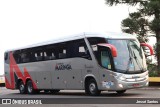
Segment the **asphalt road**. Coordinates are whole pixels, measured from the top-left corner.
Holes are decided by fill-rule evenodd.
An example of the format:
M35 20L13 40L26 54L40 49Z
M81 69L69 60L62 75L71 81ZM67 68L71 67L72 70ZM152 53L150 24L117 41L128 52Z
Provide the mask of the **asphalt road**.
M56 94L44 93L43 91L38 94L31 95L25 94L20 94L18 90L13 90L7 89L3 87L0 87L0 98L95 98L95 96L88 96L83 92L85 91L79 90L62 90L58 93ZM160 98L160 87L147 87L149 88L145 88L135 89L127 90L125 94L119 95L115 92L113 92L103 91L100 96L96 96L96 98Z
M160 102L160 88L156 87L143 88L139 89L135 89L127 90L125 94L121 95L116 94L115 92L111 92L105 91L99 96L88 96L83 92L85 91L77 90L62 90L58 93L53 95L54 94L46 93L42 92L38 94L32 95L24 94L26 95L19 94L19 91L17 90L10 90L3 87L0 87L0 98L26 98L30 99L35 98L47 98L62 99L64 100L69 98L70 99L80 99L78 100L85 99L89 99L94 101L96 97L96 101L104 99L114 100L117 98L121 99L134 98L136 99L141 98L152 98L150 99L158 98ZM126 107L130 106L131 107L143 107L144 105L142 104L94 104L90 103L92 104L67 104L67 106L74 107L83 107L87 106L92 107ZM66 107L66 104L55 104L53 105L47 104L46 107L53 107L51 106L60 107ZM146 107L154 106L159 107L160 105L160 104L145 104L145 106ZM40 105L30 105L32 107L40 107ZM3 106L8 107L8 105L0 105L0 107ZM15 107L13 106L18 107L17 105L13 105L11 106ZM24 105L22 106L27 107L28 105Z

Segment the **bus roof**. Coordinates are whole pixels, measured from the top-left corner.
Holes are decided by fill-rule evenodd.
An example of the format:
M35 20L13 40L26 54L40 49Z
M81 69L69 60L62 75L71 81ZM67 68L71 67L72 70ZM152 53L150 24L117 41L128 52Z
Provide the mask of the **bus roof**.
M119 33L111 32L103 33L99 33L93 32L95 33L88 32L84 32L85 37L101 37L111 39L136 39L136 36L126 33Z
M85 38L92 37L98 37L112 39L136 39L136 36L130 35L132 34L122 33L116 33L112 32L106 33L92 32L85 32L81 33L74 35L67 36L63 38L55 39L48 41L36 44L31 45L24 47L16 49L11 50L7 50L9 51L18 50L30 48L39 46L48 45L50 44L63 42L72 40L81 39L87 37Z

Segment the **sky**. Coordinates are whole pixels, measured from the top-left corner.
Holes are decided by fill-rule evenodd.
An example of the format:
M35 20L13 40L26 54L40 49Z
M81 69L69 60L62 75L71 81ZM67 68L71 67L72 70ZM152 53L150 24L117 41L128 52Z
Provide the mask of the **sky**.
M85 31L92 32L121 32L121 21L128 17L129 12L133 11L137 8L130 7L125 5L121 5L115 6L110 7L105 4L105 0L0 0L0 38L1 36L0 43L0 75L4 73L4 53L6 50L18 48L23 47L34 44L47 41L52 39L56 39L70 35L85 32ZM151 44L154 44L155 39L153 37Z

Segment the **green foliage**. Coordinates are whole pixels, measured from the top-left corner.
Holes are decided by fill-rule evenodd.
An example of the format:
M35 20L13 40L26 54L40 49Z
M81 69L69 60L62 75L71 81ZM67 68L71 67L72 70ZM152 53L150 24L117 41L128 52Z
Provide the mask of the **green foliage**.
M107 5L111 6L113 5L122 4L126 4L132 6L139 5L139 8L137 12L130 13L128 18L124 19L122 22L122 31L124 32L133 34L133 33L137 34L137 37L140 42L147 42L148 38L147 37L148 33L154 33L156 37L157 41L156 47L156 51L157 63L158 65L156 66L157 70L155 70L156 73L157 71L160 76L160 0L105 0ZM151 67L149 64L149 69L152 68L153 64ZM155 73L151 73L151 75L156 75ZM149 20L149 18L151 18L154 20ZM146 17L147 15L147 19ZM129 29L126 29L127 28Z
M155 31L159 31L160 29L160 19L154 19L150 24L150 26L151 30Z
M158 77L158 72L156 71L149 71L149 77Z
M142 4L147 0L105 0L106 2L106 4L110 5L110 6L119 4L123 4L136 5L138 3Z
M122 31L128 33L132 34L134 33L136 34L139 41L142 42L146 42L148 41L147 34L149 30L148 27L149 23L148 20L147 20L144 18L142 16L140 12L133 12L135 13L130 13L128 18L127 18L123 20L122 21L121 23L122 27ZM126 29L127 28L129 29Z
M129 27L127 28L129 29L124 29L122 28L123 33L124 32L132 34L135 32L137 32L139 30L137 26L137 22L136 21L131 19L132 18L127 18L123 20L121 24L122 24L122 27Z
M149 16L157 14L160 12L159 8L160 10L160 0L148 0L146 4L144 6L143 4L144 12L145 13L147 13L145 14Z
M149 73L149 77L158 77L157 65L152 63L152 60L151 59L147 59L146 61L148 66L147 66Z
M147 21L147 25L150 29L151 30L156 33L156 31L160 31L160 0L105 0L107 5L113 6L112 5L117 5L117 4L127 4L127 5L131 5L132 6L136 5L136 4L140 4L140 6L138 10L138 12L134 12L134 13L129 14L129 17L132 20L133 18L134 22L137 21L138 23L141 22L141 25L146 24L145 22ZM147 21L148 19L142 18L142 17L148 16L149 17L150 16L154 17L152 21L150 21L150 23L148 23L149 21ZM130 21L132 25L133 24L134 27L136 23L133 24L133 22L130 21L129 19L128 21ZM141 21L139 21L140 19L139 18L141 18ZM148 25L149 24L149 25Z

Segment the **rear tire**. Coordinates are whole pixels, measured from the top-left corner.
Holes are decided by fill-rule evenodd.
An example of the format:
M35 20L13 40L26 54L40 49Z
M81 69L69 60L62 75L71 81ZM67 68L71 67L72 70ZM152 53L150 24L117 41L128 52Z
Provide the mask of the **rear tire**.
M49 93L49 90L44 90L44 93Z
M30 94L34 94L36 92L33 87L32 81L30 79L27 83L27 93Z
M116 91L118 95L119 94L123 94L127 91L126 90L122 90L120 91Z
M26 92L26 87L23 82L24 81L20 81L18 87L20 94L25 94Z
M40 90L35 90L35 94L39 94L40 92Z
M90 79L87 83L85 89L86 94L93 96L96 96L100 94L101 92L102 91L98 90L97 84L95 80L96 79Z

